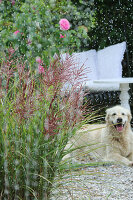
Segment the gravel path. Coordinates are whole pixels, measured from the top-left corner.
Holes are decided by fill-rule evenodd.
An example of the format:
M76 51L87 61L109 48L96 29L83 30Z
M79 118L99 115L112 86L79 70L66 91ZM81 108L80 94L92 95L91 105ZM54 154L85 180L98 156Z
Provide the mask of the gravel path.
M108 200L133 200L133 168L121 165L113 164L108 164L110 165L102 166L88 167L75 171L71 171L71 173L69 173L65 174L63 178L60 180L58 180L56 184L59 184L58 189L54 190L53 191L53 195L51 199L52 200Z

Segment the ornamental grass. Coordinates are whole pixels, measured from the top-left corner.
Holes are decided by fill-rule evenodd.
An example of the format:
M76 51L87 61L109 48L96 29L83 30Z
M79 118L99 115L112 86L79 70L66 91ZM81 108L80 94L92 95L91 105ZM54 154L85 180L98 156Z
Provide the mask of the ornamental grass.
M82 82L84 75L83 66L78 70L73 62L72 57L67 56L66 61L61 61L59 57L51 58L49 66L45 66L43 71L39 74L38 69L33 72L26 61L24 61L22 57L16 57L14 49L9 49L8 54L3 59L0 68L0 199L6 199L10 200L15 199L21 199L25 200L36 199L49 199L55 176L59 173L60 162L64 154L64 148L69 138L73 135L84 119L84 109L82 105L82 100L83 96L82 91Z

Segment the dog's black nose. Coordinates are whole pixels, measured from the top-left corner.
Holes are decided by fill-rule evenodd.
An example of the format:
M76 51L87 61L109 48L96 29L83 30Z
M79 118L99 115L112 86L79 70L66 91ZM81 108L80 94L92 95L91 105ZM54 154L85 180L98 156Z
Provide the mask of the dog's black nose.
M122 123L122 118L118 118L117 121L117 123Z

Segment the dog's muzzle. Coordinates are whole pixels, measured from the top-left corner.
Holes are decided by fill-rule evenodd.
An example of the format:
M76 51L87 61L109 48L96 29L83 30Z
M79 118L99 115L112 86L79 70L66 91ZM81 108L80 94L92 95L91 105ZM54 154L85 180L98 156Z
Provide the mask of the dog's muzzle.
M124 124L122 118L118 118L117 121L116 125L115 123L114 125L115 129L119 132L122 132L125 125L125 122Z

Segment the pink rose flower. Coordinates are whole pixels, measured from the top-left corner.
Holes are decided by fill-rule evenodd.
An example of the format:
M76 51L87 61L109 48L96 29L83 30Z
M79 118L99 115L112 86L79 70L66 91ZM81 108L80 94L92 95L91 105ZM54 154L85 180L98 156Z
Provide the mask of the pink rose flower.
M42 63L42 61L40 57L36 57L36 62L40 64Z
M14 32L14 35L16 35L21 32L18 30Z
M65 36L61 34L60 33L60 38L63 38L67 36L65 34Z
M61 19L59 22L61 31L62 30L66 30L70 29L70 24L68 20L66 19Z
M44 73L44 69L43 66L39 65L38 68L38 70L39 74Z

